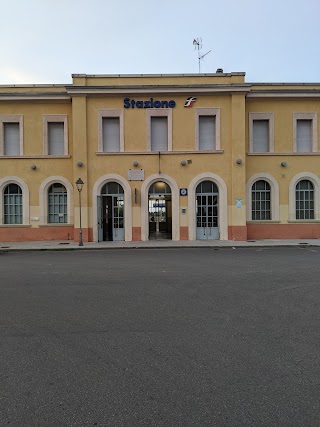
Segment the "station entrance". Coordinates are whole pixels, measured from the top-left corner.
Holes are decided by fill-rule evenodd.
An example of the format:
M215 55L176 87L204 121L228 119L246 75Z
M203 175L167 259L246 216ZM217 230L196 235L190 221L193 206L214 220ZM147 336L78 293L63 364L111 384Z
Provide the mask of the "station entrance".
M209 181L203 181L197 186L196 191L196 240L214 240L219 239L219 218L218 216L219 208L218 204L219 200L219 195L217 186L213 182Z
M124 240L125 237L124 232L124 191L121 185L115 182L109 182L104 185L101 190L101 194L98 198L98 241L115 241Z
M172 205L171 190L169 185L164 182L158 181L151 185L149 191L148 198L149 238L150 240L159 239L172 239Z

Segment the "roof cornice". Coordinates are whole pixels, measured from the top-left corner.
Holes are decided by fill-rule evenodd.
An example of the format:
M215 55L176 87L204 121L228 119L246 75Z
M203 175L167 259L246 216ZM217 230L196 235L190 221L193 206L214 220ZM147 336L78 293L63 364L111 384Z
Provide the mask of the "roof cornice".
M244 84L234 84L212 85L161 85L157 86L151 85L110 86L66 86L67 93L73 96L81 96L85 95L98 96L105 95L148 94L154 95L155 94L176 94L183 93L181 94L189 93L197 94L225 93L235 93L242 92L246 93L250 91L250 85Z
M0 92L0 101L32 101L36 102L38 101L45 102L43 101L58 102L71 102L71 97L65 92L59 92L61 93L53 92L45 92L47 93L41 92Z
M247 94L247 98L320 98L320 89L303 89L299 90L299 89L278 90L274 90L263 90L259 91L251 90L251 92Z

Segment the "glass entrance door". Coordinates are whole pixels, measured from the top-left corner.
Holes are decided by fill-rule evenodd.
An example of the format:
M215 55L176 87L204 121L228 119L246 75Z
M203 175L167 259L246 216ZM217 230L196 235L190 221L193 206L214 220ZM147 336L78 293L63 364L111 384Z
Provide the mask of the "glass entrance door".
M149 239L172 239L172 214L171 191L169 185L163 182L156 182L150 187L149 192L148 206L149 228Z
M102 240L107 241L116 241L125 239L124 226L124 194L122 186L115 182L109 182L102 187L101 196L98 197L98 238L100 242Z
M112 223L113 233L113 240L117 241L120 240L124 240L124 199L123 195L121 196L113 196L112 199L112 206L113 212L112 219L113 225Z
M209 181L206 181L199 184L196 191L196 238L200 240L214 240L219 239L219 229L218 206L218 190L215 184Z

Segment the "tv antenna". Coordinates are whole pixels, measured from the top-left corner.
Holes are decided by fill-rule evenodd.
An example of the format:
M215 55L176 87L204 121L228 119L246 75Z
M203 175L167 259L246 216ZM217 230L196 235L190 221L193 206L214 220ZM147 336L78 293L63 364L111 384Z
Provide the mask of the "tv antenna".
M197 38L193 40L193 45L196 51L197 49L198 53L198 61L199 73L200 75L201 67L201 62L205 56L209 54L212 51L210 50L204 54L202 54L201 50L203 46L202 43L202 38L200 37Z

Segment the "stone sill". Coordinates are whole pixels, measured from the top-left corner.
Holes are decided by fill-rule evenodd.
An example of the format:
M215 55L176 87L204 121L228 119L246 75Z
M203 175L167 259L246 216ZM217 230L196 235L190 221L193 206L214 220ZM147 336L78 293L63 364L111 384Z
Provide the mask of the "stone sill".
M311 223L309 224L320 223L320 220L289 220L286 222L294 224L295 223L306 224Z
M1 223L0 228L31 228L31 227L30 223L29 225L25 224L2 224Z
M251 220L246 222L248 224L279 224L282 222L279 220Z
M49 155L30 155L12 156L0 155L0 159L70 159L71 157L71 155L63 155L59 156Z
M320 152L309 152L305 153L299 152L279 153L275 152L259 153L253 153L249 152L251 153L246 153L247 156L320 156Z
M38 224L38 227L74 227L74 224L64 223L52 223L48 224Z
M159 151L146 151L128 152L125 151L121 152L96 152L95 154L99 156L104 156L123 155L159 155ZM172 154L176 155L189 154L223 154L225 150L217 150L213 151L205 150L202 151L198 150L194 150L192 151L170 151L160 152L161 155L170 155Z

